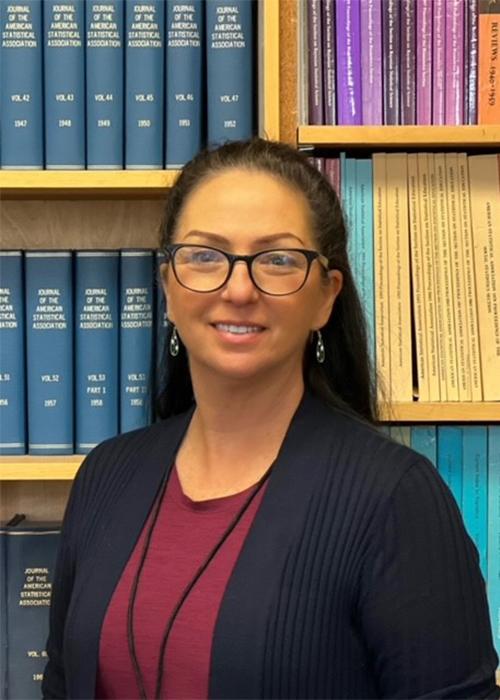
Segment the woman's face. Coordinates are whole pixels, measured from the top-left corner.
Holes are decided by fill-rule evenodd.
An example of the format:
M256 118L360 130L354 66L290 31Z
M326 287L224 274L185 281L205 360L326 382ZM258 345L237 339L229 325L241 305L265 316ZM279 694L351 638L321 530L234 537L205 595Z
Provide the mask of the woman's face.
M191 371L207 370L228 378L253 379L278 372L297 372L297 377L302 377L302 359L311 331L321 328L327 321L342 283L341 272L329 271L327 281L316 259L312 264L307 282L298 292L282 297L271 296L259 291L251 281L246 263L235 263L230 279L221 289L207 293L197 293L181 286L167 265L162 269L169 319L175 325L189 355ZM273 248L302 248L316 250L311 231L307 201L302 194L266 173L235 169L229 169L201 183L187 199L179 219L174 243L181 243L212 246L227 252L246 255Z

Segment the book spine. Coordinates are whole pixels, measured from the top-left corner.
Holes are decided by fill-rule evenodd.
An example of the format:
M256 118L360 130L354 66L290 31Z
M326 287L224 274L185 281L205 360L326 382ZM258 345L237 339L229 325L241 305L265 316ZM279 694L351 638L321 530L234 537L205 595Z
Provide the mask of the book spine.
M467 57L466 88L466 101L467 109L465 116L468 124L476 124L478 118L477 113L478 91L478 0L467 0L466 13L467 38L466 43L465 50Z
M369 353L374 367L376 362L375 351L375 320L374 275L373 214L373 169L371 159L356 159L356 185L358 209L356 220L358 229L358 259L357 263L358 277L357 281L361 299L367 321L368 341Z
M47 659L45 646L49 631L49 619L50 603L59 539L59 530L34 526L29 530L24 527L5 527L0 532L0 539L4 540L5 555L6 599L6 611L8 635L7 641L6 676L7 685L5 698L38 698L42 697L41 684Z
M500 181L499 158L494 154L469 156L469 173L471 213L478 308L478 319L483 395L485 401L500 401L500 292L498 285L500 253Z
M461 428L463 432L463 493L462 512L465 526L479 553L480 567L485 580L487 576L487 510L488 506L487 485L487 426L465 425Z
M0 251L0 454L24 454L26 450L25 382L25 346L23 260L21 251Z
M500 124L500 52L499 48L500 40L500 0L479 0L479 23L478 27L479 35L478 92L478 124Z
M434 263L431 216L428 153L417 153L420 206L420 219L423 261L423 283L427 341L429 377L429 401L440 401L439 364L439 350L437 334L436 299L434 280Z
M87 169L123 169L123 145L124 123L123 105L124 93L123 87L124 73L124 0L107 0L104 4L98 0L86 0L86 52L87 146Z
M217 0L206 0L207 52L207 90L208 144L218 144L229 140L246 139L252 135L254 128L254 107L253 103L254 85L253 73L254 39L254 0L235 0L229 5L220 5Z
M335 15L334 0L323 0L322 5L323 53L323 101L324 107L323 111L325 124L332 125L336 124L336 73L335 50L335 36L336 32L335 23Z
M438 184L438 177L435 154L429 152L428 157L430 204L430 221L432 232L433 279L435 289L438 355L438 366L439 388L441 401L447 401L447 354L445 328L446 330L446 321L445 316L442 312L444 304L443 278L441 274L440 253L440 239L441 235Z
M164 124L164 55L165 7L164 0L150 0L147 4L139 3L134 0L126 0L125 11L125 168L130 169L162 169L164 160L163 132Z
M378 392L379 400L383 403L387 391L389 395L391 385L390 346L388 270L387 219L388 215L386 197L387 188L386 183L386 153L374 153L373 158L373 199L374 221L374 265L375 299L376 345L378 385Z
M337 52L337 68L338 124L345 125L361 125L363 121L362 115L360 41L360 12L359 3L354 0L346 0L336 4Z
M403 153L386 154L387 247L391 254L387 264L388 274L389 335L390 339L389 349L391 374L390 399L395 402L411 402L413 397L412 372L411 322L410 271L408 216L407 166L407 154Z
M119 358L118 309L118 289L119 253L115 251L78 251L76 255L75 304L76 336L75 340L76 444L76 454L86 454L101 441L118 433L118 362Z
M432 56L433 64L432 99L432 123L436 125L445 125L445 96L447 75L446 72L446 23L445 18L446 0L434 0L433 11L433 52Z
M497 653L500 653L500 425L488 425L488 542L487 549L488 553L487 568L487 588L493 640Z
M70 251L29 251L25 253L27 390L29 454L73 454L73 300L72 255Z
M21 4L0 3L0 64L2 68L2 77L0 81L0 103L2 107L2 117L0 121L1 168L40 169L44 167L43 136L42 51L42 6L40 0L27 0Z
M204 10L201 0L192 0L188 3L180 3L173 0L168 0L166 7L167 26L166 41L166 143L165 163L166 168L179 169L196 155L202 145L203 62Z
M414 125L416 122L416 9L414 0L402 0L401 5L401 123L407 125Z
M408 154L408 183L409 205L410 241L411 256L412 292L414 319L414 325L418 387L418 399L422 401L429 401L429 373L426 327L426 312L424 296L424 276L423 269L424 265L422 239L420 223L419 190L417 154Z
M308 44L310 48L308 55L308 61L309 79L308 83L309 91L309 118L311 124L320 125L324 123L324 118L323 113L324 109L323 90L323 55L322 32L322 11L320 0L308 0L307 6L308 14Z
M390 431L389 433L392 439L401 444L410 447L411 445L411 427L408 425L398 424L400 423L390 426Z
M446 0L446 8L445 29L446 33L445 68L447 79L445 94L445 123L455 125L463 124L464 90L464 12L465 6L463 0Z
M438 427L438 470L450 489L459 508L462 502L462 493L463 481L462 474L463 452L462 429L460 426L442 425Z
M432 46L433 38L432 15L432 5L431 0L416 0L417 28L417 35L420 39L417 43L416 60L417 79L416 84L417 93L416 97L417 101L417 124L424 125L428 125L432 123Z
M155 388L154 395L156 400L164 385L167 371L167 366L169 354L166 345L168 322L165 294L163 289L161 272L160 267L165 261L165 257L163 251L156 251L156 313L155 336L155 353L156 357L155 364Z
M46 169L85 169L85 85L84 4L83 0L72 0L62 5L56 0L44 0L44 52L45 128Z
M439 307L442 323L444 348L443 352L446 371L446 391L445 395L447 401L459 401L457 353L456 342L456 322L454 310L453 291L453 275L451 265L451 255L448 210L448 194L445 153L436 153L434 157L436 175L437 195L436 211L438 220L436 262L441 301Z
M437 465L437 450L436 427L435 425L417 425L411 427L411 447L424 456L435 466Z
M153 337L153 252L149 250L122 250L120 262L120 433L145 426L151 423L152 410L153 354L154 350Z
M297 68L298 82L297 90L298 94L298 119L300 124L309 124L308 104L309 100L309 79L308 62L309 56L308 33L308 9L306 4L306 0L300 0L297 4L297 38L299 51L298 52L298 64Z
M347 252L351 267L355 278L357 278L356 260L357 242L357 228L355 198L356 180L356 172L355 159L342 156L342 202L348 234Z
M482 401L482 395L479 343L476 278L474 267L474 253L472 235L472 226L470 206L470 196L468 166L468 161L466 153L458 153L458 183L462 240L461 252L463 257L464 271L465 302L467 327L464 332L468 342L469 363L472 401Z
M382 0L383 42L383 73L384 95L384 124L391 125L396 125L400 123L400 9L399 0Z
M361 88L363 124L368 125L383 124L382 95L382 39L381 0L368 0L360 4L361 62Z

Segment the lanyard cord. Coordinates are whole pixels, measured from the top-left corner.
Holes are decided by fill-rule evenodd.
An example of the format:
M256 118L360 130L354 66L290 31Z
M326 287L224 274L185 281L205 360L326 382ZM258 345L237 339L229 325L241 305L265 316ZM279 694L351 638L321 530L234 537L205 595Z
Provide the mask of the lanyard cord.
M161 643L157 670L154 699L160 700L164 673L164 660L166 647L173 624L183 604L194 586L238 523L269 476L274 465L274 461L258 482L258 483L219 541L199 568L190 582L186 586L166 624ZM153 532L158 518L168 482L167 477L162 485L153 516L147 534L138 568L133 581L131 593L129 600L127 614L127 636L129 653L133 666L139 690L141 700L147 700L144 678L138 661L135 640L133 614L140 580L151 542Z

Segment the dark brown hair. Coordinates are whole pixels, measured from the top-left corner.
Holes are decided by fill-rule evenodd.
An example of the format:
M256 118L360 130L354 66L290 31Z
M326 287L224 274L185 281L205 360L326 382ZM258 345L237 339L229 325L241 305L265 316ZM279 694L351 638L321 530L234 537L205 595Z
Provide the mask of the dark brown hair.
M326 351L325 363L319 365L315 358L315 342L308 344L304 359L304 380L310 390L331 405L376 423L377 414L373 371L368 353L366 323L347 255L347 230L337 194L324 176L300 152L285 144L257 138L251 140L231 142L217 148L206 149L185 165L169 194L161 227L162 248L172 241L183 206L195 188L210 177L232 168L268 173L304 195L309 205L313 235L319 251L328 258L331 269L338 269L343 274L343 287L335 302L332 313L326 325L321 329ZM169 323L162 363L165 376L157 402L157 414L163 418L185 411L194 401L186 351L182 345L179 355L174 358L168 356L167 350L172 331Z

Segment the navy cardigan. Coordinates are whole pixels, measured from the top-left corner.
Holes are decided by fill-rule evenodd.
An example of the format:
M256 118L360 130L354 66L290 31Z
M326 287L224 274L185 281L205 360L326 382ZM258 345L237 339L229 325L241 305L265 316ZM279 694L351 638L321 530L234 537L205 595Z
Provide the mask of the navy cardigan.
M464 530L460 514L448 490L433 466L418 454L394 442L370 426L333 409L306 393L293 419L278 456L263 499L225 590L215 627L210 668L209 698L499 698L494 676L498 660L493 647L483 579L480 574L476 550ZM45 698L94 698L101 624L110 598L140 533L164 477L169 472L191 416L191 412L103 442L86 459L75 480L65 517L53 592L47 666L42 688Z

